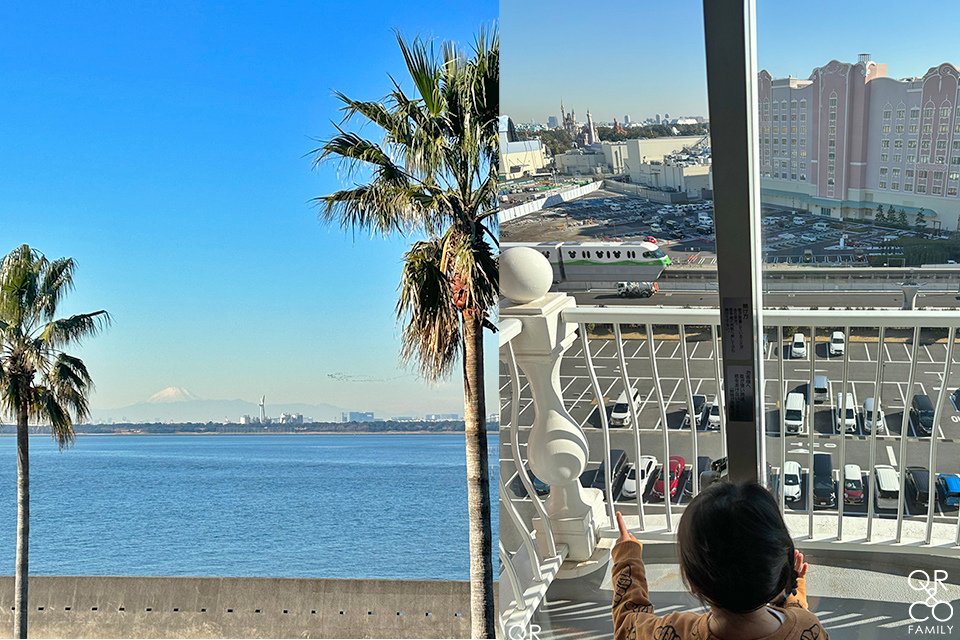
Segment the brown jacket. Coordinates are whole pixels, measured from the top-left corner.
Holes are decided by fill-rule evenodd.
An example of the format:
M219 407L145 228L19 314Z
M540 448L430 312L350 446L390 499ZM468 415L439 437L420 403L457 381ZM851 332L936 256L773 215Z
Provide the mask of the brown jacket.
M612 580L614 591L612 610L615 640L716 640L716 636L711 634L708 627L709 614L698 614L690 612L671 613L661 617L656 615L650 601L644 565L642 559L642 544L632 541L625 541L617 544L612 551ZM805 590L805 579L801 577L798 581L797 595L788 597L782 607L773 607L784 615L783 625L775 632L762 640L828 640L827 634L814 614L808 611Z

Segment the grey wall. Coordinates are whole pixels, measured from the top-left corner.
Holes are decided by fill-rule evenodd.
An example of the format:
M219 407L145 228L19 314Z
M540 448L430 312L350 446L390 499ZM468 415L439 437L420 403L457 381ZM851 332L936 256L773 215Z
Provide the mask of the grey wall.
M469 582L452 581L344 580L330 579L139 577L37 577L30 577L29 637L60 638L401 638L469 638ZM13 577L0 578L0 637L11 637L13 625Z

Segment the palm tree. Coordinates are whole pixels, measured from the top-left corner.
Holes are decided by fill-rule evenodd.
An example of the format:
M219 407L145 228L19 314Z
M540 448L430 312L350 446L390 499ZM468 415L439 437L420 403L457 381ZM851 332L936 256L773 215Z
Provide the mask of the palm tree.
M392 91L380 101L357 101L337 92L343 116L334 135L314 151L316 163L337 160L348 176L362 174L366 182L317 198L321 220L351 230L361 229L379 234L408 233L418 237L404 256L396 313L403 325L401 359L415 362L424 378L432 382L450 375L460 359L464 384L464 413L468 492L472 637L494 637L492 548L483 357L484 328L495 329L487 317L498 297L498 266L491 242L496 245L499 45L497 32L480 31L469 53L446 41L438 54L433 45L418 38L409 43L396 34L415 93L409 96L395 80ZM377 127L383 138L378 142L344 129L346 123L357 117Z
M73 259L63 258L51 262L25 244L11 251L0 264L0 415L15 417L17 423L18 499L15 581L14 638L27 638L29 521L29 423L50 423L52 435L62 450L74 441L73 422L89 418L88 395L94 385L82 360L64 353L64 348L96 333L109 324L110 318L105 310L56 319L57 308L65 294L72 289L75 266Z

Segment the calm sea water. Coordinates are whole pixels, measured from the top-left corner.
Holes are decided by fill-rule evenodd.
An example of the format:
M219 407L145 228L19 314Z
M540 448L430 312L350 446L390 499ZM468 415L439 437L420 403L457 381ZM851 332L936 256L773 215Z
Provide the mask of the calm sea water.
M49 437L31 437L31 574L86 575L158 575L461 579L469 577L464 441L462 435L170 436L80 436L72 449L60 453ZM16 517L16 467L15 438L0 437L0 575L13 573ZM491 460L496 460L496 434L490 434Z

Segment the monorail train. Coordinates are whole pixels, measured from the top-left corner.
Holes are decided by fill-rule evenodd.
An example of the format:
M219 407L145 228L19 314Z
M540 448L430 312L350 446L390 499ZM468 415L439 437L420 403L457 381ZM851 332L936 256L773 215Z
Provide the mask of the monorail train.
M644 241L600 242L561 241L533 243L529 242L501 243L501 251L518 246L530 247L542 253L551 263L556 283L581 282L656 281L664 269L671 264L671 260L656 244Z

